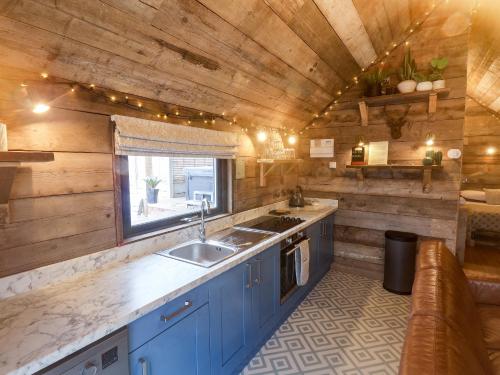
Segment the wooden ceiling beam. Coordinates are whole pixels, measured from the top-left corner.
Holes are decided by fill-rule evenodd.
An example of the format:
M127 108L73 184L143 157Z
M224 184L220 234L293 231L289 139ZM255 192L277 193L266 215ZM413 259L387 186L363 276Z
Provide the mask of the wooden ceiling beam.
M365 67L369 65L371 61L376 59L377 55L360 17L351 0L314 0L317 6L355 60L360 67ZM353 76L356 73L352 72Z
M344 85L343 79L295 33L274 13L272 9L261 0L247 0L243 1L223 0L197 0L202 4L241 31L284 62L315 83L323 88L328 92L333 92Z
M359 69L359 65L353 57L349 50L337 34L313 0L289 0L285 2L281 0L263 0L288 26L294 32L341 77L346 81L350 81L352 77Z

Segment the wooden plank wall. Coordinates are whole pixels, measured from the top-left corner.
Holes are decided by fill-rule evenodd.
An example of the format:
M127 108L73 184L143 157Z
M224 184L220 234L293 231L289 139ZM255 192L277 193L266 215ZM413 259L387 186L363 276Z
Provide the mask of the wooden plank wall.
M258 156L263 151L261 146L254 147L255 134L251 134L247 136L243 134L240 139L239 157L245 161L245 178L234 180L233 189L233 208L234 212L239 212L257 207L274 203L288 198L291 190L298 184L298 174L295 168L290 174L282 175L279 169L273 171L266 178L266 187L259 187L259 177L260 167L257 162ZM233 177L235 175L233 170Z
M112 128L110 121L110 114L120 114L151 119L156 119L152 115L130 108L115 105L83 92L69 92L68 87L46 83L31 83L30 96L54 98L50 111L41 115L34 115L19 92L19 81L38 78L35 74L5 68L0 70L0 82L3 89L0 94L0 122L8 124L9 150L22 150L51 151L55 153L55 162L24 164L17 174L12 189L10 205L11 223L0 228L0 277L103 250L117 245L113 175ZM258 188L255 150L251 146L251 139L245 136L245 156L247 160L247 179L234 181L233 191L236 202L234 210L241 211L284 198L276 196L276 190L281 191L281 178L272 176L267 188ZM226 126L214 127L229 131ZM145 102L145 106L156 104Z
M448 148L463 148L463 132L466 90L467 28L468 13L460 11L450 12L446 8L436 11L410 40L410 47L419 67L425 67L433 56L449 56L450 66L446 73L447 85L451 90L449 97L438 102L437 112L433 115L427 114L427 103L411 103L408 117L412 125L403 128L403 137L392 141L382 107L369 107L369 126L361 127L359 109L337 109L330 113L328 121L307 130L301 141L301 156L306 159L299 178L299 183L304 186L307 196L339 199L339 210L336 216L335 239L335 253L337 261L380 272L382 268L384 251L384 231L395 230L414 232L424 237L443 238L453 251L456 241L457 215L457 202L460 188L461 160L450 160L446 155ZM355 178L355 171L346 169L345 165L350 163L350 152L360 134L368 141L389 141L389 163L412 164L421 164L426 149L424 142L426 133L433 131L436 136L435 149L441 149L445 155L443 162L444 170L433 174L433 191L425 195L422 191L420 172L400 171L371 171L362 183ZM317 138L335 138L335 155L334 159L309 159L309 140ZM403 47L388 58L386 66L397 67L402 59ZM387 111L403 113L407 105L393 105L387 107ZM348 94L355 102L360 95L360 91L354 91ZM328 168L328 163L333 160L337 162L337 170Z
M466 103L464 135L464 145L462 189L467 190L480 190L484 188L500 188L500 119L488 109L482 106L473 99L468 97ZM492 155L488 155L486 151L488 147L495 147L496 153Z

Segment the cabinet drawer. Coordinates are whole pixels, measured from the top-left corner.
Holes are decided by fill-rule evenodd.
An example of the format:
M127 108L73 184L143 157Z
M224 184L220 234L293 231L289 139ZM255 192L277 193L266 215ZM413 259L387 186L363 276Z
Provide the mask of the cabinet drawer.
M205 284L169 302L163 306L153 311L133 322L128 326L129 334L129 352L131 352L167 329L171 326L198 309L203 305L208 303L208 286Z

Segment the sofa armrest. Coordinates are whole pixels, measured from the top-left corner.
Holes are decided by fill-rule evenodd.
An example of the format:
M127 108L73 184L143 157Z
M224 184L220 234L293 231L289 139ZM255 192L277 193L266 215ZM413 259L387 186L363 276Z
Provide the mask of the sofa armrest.
M495 305L500 305L500 275L488 273L481 271L465 269L464 272L468 279L469 285L476 302L477 303Z

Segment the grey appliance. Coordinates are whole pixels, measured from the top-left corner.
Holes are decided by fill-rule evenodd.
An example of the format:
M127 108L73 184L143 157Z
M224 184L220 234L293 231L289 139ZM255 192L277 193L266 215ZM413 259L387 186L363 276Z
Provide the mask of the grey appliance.
M34 375L126 375L130 374L128 360L128 332L126 327L86 347L43 370L39 371Z

